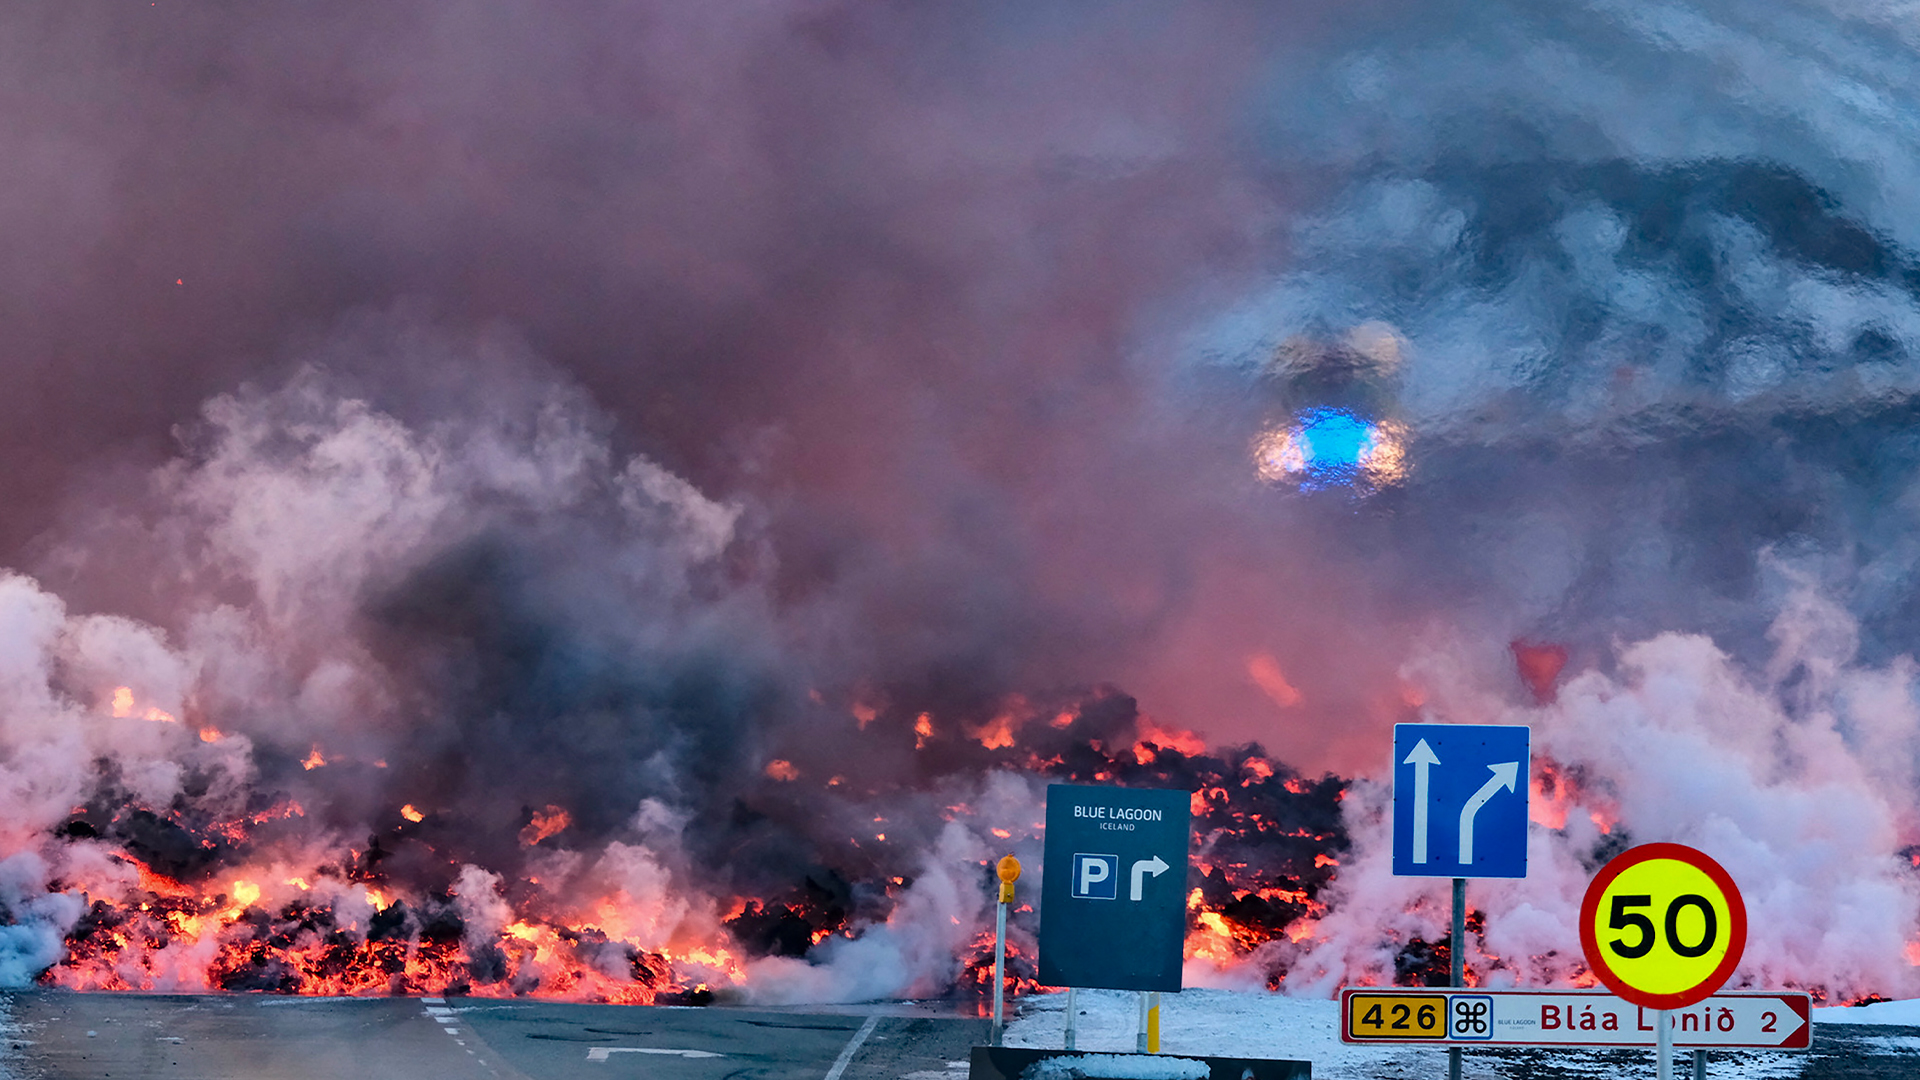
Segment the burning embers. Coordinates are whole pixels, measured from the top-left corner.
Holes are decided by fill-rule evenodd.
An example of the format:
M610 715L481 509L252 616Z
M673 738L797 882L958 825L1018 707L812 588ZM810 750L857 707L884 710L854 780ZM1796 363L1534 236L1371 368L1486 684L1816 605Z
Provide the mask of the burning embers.
M1052 780L1182 788L1193 792L1196 873L1191 877L1189 955L1220 964L1257 964L1274 985L1286 974L1270 943L1309 934L1346 843L1338 810L1343 781L1301 779L1251 746L1211 751L1190 734L1153 725L1122 695L1103 693L1041 707L1016 698L974 717L866 702L842 713L849 738L887 741L901 758L850 758L843 745L788 746L756 768L707 842L739 864L728 868L740 884L764 883L752 895L722 894L655 848L589 837L577 812L553 803L529 809L498 839L433 811L431 800L398 804L379 831L344 844L332 809L309 813L315 783L369 773L321 746L291 764L307 802L251 794L244 813L210 817L184 798L165 808L142 806L102 762L97 794L56 831L72 872L49 887L86 901L44 983L89 990L183 989L338 995L444 993L501 996L530 994L626 1003L704 1001L717 992L755 991L758 972L812 967L870 934L905 934L908 922L945 923L951 966L917 992L983 992L990 977L991 934L979 921L985 905L931 908L916 878L943 871L963 893L974 876L984 897L992 861L971 854L1038 844L1041 787ZM1034 989L1034 909L1023 901L1014 912L1008 978L1015 991ZM957 827L970 837L969 857L938 867L927 854ZM783 871L760 871L768 836L785 846L791 885L764 884ZM845 821L838 839L807 822ZM686 826L660 806L642 813Z
M127 855L111 856L109 869L128 871L136 878L122 902L94 898L67 937L67 955L41 977L46 983L84 990L205 989L324 995L447 993L498 996L532 993L622 1003L705 1000L704 976L738 974L723 950L694 949L675 959L616 938L600 927L559 925L523 919L493 926L506 906L496 876L467 866L444 891L409 893L378 870L383 854L377 843L365 851L348 850L349 862L318 866L307 875L258 880L220 878L192 886ZM164 831L166 824L145 810L115 820L109 832ZM226 847L224 837L201 842L205 852ZM83 835L78 818L69 835Z

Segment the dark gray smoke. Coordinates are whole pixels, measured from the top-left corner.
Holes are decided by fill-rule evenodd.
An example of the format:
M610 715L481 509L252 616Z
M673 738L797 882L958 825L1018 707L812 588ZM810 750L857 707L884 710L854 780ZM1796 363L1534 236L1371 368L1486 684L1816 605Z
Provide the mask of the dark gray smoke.
M0 625L17 683L9 770L41 776L10 852L86 803L185 801L252 813L249 791L289 792L338 839L389 826L403 801L463 827L462 856L501 872L523 861L531 815L564 805L585 854L550 872L616 882L650 912L689 879L713 894L824 874L816 845L866 824L873 805L799 802L786 821L735 798L775 760L876 792L927 787L911 724L979 731L1017 694L1074 707L1117 685L1158 720L1269 747L1309 771L1378 772L1393 719L1533 719L1548 753L1607 777L1634 766L1625 749L1581 740L1599 720L1577 703L1702 679L1696 704L1661 721L1759 755L1728 784L1748 794L1860 775L1876 827L1822 866L1873 887L1857 907L1886 937L1808 954L1790 977L1864 990L1906 977L1860 960L1912 930L1914 900L1892 854L1914 836L1912 692L1920 290L1915 36L1898 9L1855 4L878 4L797 0L756 4L154 6L142 12L22 9L0 18L0 453L0 547L15 617ZM1326 407L1397 431L1406 468L1363 491L1262 482L1260 439ZM246 740L84 739L66 730L126 684L152 708ZM1563 644L1573 659L1560 703L1537 707L1511 671L1514 639ZM1645 838L1688 839L1705 810L1625 796L1602 797ZM1328 978L1363 968L1383 918L1358 898ZM1766 708L1744 726L1705 722L1730 686ZM960 858L928 795L914 839ZM938 984L924 956L864 991ZM1830 840L1784 837L1751 859L1757 869ZM1516 905L1565 903L1571 869ZM962 882L926 923L975 903ZM792 975L783 994L847 994Z

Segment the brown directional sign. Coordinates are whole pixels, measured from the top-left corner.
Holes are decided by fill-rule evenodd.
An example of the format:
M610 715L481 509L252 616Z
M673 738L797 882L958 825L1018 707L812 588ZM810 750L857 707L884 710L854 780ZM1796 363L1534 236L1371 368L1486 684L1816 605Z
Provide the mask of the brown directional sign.
M1658 1012L1601 991L1554 991L1365 987L1341 990L1341 1039L1346 1042L1464 1046L1476 1044L1518 1046L1655 1046ZM1685 1048L1806 1049L1810 1044L1810 995L1799 992L1732 992L1712 995L1683 1010L1668 1011L1674 1046Z

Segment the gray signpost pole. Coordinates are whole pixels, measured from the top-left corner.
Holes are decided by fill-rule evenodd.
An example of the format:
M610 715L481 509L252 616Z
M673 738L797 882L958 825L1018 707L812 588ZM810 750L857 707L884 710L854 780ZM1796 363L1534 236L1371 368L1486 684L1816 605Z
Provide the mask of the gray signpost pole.
M1077 989L1069 987L1067 991L1066 1010L1066 1018L1064 1032L1064 1048L1070 1051L1076 1049L1076 1031L1078 1010L1077 1005Z
M1693 1074L1694 1080L1706 1080L1707 1074L1707 1051L1697 1048L1693 1053Z
M1456 988L1464 988L1465 924L1465 878L1456 877L1452 881L1452 893L1451 985ZM1462 1051L1458 1046L1449 1048L1449 1080L1461 1080L1462 1070Z
M1459 725L1419 723L1394 725L1394 759L1392 874L1396 876L1443 877L1452 879L1451 986L1464 988L1466 877L1525 878L1531 729L1520 725ZM1461 1080L1461 1049L1449 1046L1449 1080Z
M1655 1012L1656 1038L1656 1080L1672 1080L1672 1026L1669 1010L1662 1009Z
M1004 1027L1003 1007L1004 997L1005 947L1007 910L1008 905L1005 899L1003 889L1003 898L997 905L994 973L994 993L990 1045L1001 1046Z
M995 948L993 1013L990 1045L1001 1046L1004 1028L1003 1017L1006 929L1008 907L1014 899L1014 883L1022 873L1020 863L1013 855L1007 855L1000 860L995 870L1000 882L997 907Z

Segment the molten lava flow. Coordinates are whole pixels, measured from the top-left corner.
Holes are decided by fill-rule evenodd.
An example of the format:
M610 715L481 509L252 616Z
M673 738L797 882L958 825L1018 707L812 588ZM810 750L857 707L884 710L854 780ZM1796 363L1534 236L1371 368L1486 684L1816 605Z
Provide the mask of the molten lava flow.
M1252 746L1214 750L1193 734L1142 717L1125 697L1104 691L1065 704L1010 697L972 714L944 715L931 708L856 704L839 714L860 738L898 738L920 764L919 788L857 770L861 763L804 745L775 747L736 798L731 826L748 845L757 820L816 818L828 806L848 825L836 843L802 854L812 861L794 883L752 895L711 898L668 871L649 848L587 837L579 816L555 803L525 810L505 839L519 861L493 869L476 864L475 852L502 852L500 838L471 835L456 815L401 802L365 840L338 836L335 807L309 818L307 809L338 777L360 783L386 765L312 747L296 771L301 795L247 793L221 813L145 806L118 787L76 807L53 841L99 850L88 873L55 884L85 899L62 958L40 976L44 984L91 990L257 991L337 995L443 993L495 996L536 995L618 1003L696 1002L750 983L757 963L783 959L811 962L910 909L933 830L957 827L994 850L1037 844L1042 834L1038 798L1044 782L1103 782L1191 790L1194 819L1188 955L1222 967L1255 964L1273 985L1287 977L1280 947L1310 937L1346 843L1338 809L1344 781L1301 777ZM991 977L992 932L945 909L937 918L958 935L952 991L984 994ZM1011 912L1007 989L1036 990L1035 909L1024 894ZM192 744L248 745L198 717L184 738ZM115 688L106 699L122 719L147 715L132 689ZM987 895L992 859L959 870ZM1030 778L996 788L980 777Z
M978 739L984 749L991 750L1013 747L1015 741L1012 714L1003 712L998 714L986 724L969 729L969 736Z
M116 686L111 692L109 700L110 715L119 719L129 718L137 716L151 722L177 723L178 719L175 715L152 705L142 711L138 708L136 696L132 688L128 686Z
M1529 814L1532 821L1547 828L1557 830L1565 829L1571 813L1580 810L1603 835L1612 833L1618 813L1611 800L1586 785L1579 770L1567 768L1549 756L1542 754L1535 756L1530 784Z
M518 833L521 845L532 847L568 828L571 823L571 818L567 811L560 807L549 804L544 811L533 811L529 823Z

